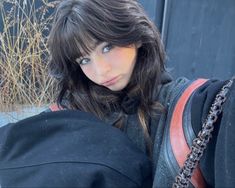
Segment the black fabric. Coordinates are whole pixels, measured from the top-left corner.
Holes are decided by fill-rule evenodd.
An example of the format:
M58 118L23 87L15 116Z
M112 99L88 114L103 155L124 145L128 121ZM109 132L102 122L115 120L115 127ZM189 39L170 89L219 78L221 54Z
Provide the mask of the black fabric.
M126 95L123 99L121 103L121 107L124 112L124 113L129 114L133 114L137 113L138 107L140 103L140 98L139 96L135 96L131 98Z
M230 100L235 97L235 86L232 87L227 102L224 106L224 111L215 124L215 128L211 139L203 155L199 165L207 184L207 187L234 187L235 184L234 165L231 165L235 159L235 143L234 138L235 130L230 127L235 125L234 109L235 107L234 100ZM165 135L169 134L167 127L171 117L169 113L173 104L174 107L174 99L179 97L179 93L189 81L185 80L181 81L180 80L176 81L162 86L160 93L159 98L162 103L166 107L167 113L162 115L157 125L151 123L151 126L157 126L157 129L154 142L153 163L154 170L153 172L154 178L153 187L171 187L175 177L175 169L173 166L165 164L175 164L174 160L169 159L169 156L173 153L167 152L167 143L169 143L169 138ZM210 80L197 89L192 98L190 98L191 106L190 114L184 112L184 116L192 115L191 116L192 123L185 125L186 126L191 126L196 136L202 127L202 123L205 119L214 100L216 95L227 81ZM177 83L180 83L179 87L177 87ZM227 129L223 126L227 124Z
M181 95L187 87L192 82L184 78L180 78L175 81L163 86L160 92L159 99L166 109L166 112L161 115L159 122L156 126L158 127L156 133L154 143L153 157L154 177L153 188L163 187L171 187L179 170L178 164L175 158L171 147L170 136L170 126L172 114L174 112L174 108Z
M1 188L8 187L103 187L151 187L152 180L151 171L151 167L149 159L138 149L130 141L121 131L100 121L88 113L67 110L67 111L50 112L41 114L21 121L17 123L8 125L0 128L0 182Z
M216 158L218 154L225 155L224 149L225 145L221 144L217 144L222 142L221 139L227 138L225 131L224 123L220 122L223 115L234 107L226 105L222 114L214 125L214 130L212 133L212 138L209 143L204 153L200 162L200 167L202 171L204 177L209 187L220 187L224 184L218 184L218 177L223 175L226 170L223 166L228 163L229 160L235 160L235 155L233 154L227 156L228 158L226 159L222 157L219 159L224 160L224 163L220 163L216 162ZM193 97L192 110L191 114L192 116L192 127L196 135L201 130L203 122L204 122L209 112L211 105L214 100L217 93L221 90L222 86L226 84L226 81L210 80L207 82L197 90ZM233 148L235 147L234 137L231 136L235 133L231 128L231 134L228 138L231 142L233 146L230 151L234 153L235 151ZM235 185L228 182L227 183L232 187ZM223 117L224 121L228 121L226 117ZM231 94L228 98L228 100L231 100ZM232 87L231 91L235 89ZM235 178L233 177L233 181L235 181ZM218 169L224 169L219 171ZM215 177L215 172L217 174Z
M224 105L224 109L220 127L218 135L217 140L215 155L215 183L216 187L234 187L235 185L235 83L234 83L231 89L230 95Z
M220 90L222 87L226 82L224 81L213 80L209 80L199 88L198 88L193 97L193 102L192 107L193 105L192 112L192 122L194 131L197 133L201 130L201 126L203 122L204 122L209 111L211 105L214 100L216 95Z
M132 115L137 113L138 107L139 106L141 101L140 100L140 96L135 96L129 97L129 96L125 94L122 96L122 100L120 105L123 112L129 115ZM161 86L160 84L159 88L163 85L168 83L172 81L172 78L169 73L165 71L161 75ZM156 88L155 95L158 95L158 91L159 92ZM157 98L157 97L158 96L154 97Z
M51 187L49 183L58 187L151 187L152 182L151 178L150 165L148 158L143 153L146 147L143 132L139 127L137 116L136 114L129 114L124 129L126 135L113 127L103 123L87 113L71 111L62 111L64 112L45 113L20 122L19 123L6 126L0 129L0 183L4 188L6 184L14 186L17 185L23 187L47 187ZM209 187L234 187L235 183L235 149L235 142L234 138L235 130L234 126L235 102L235 83L224 107L224 111L215 125L215 130L212 138L200 162L200 167ZM166 180L165 185L171 185L174 178L173 173L174 169L170 169L161 162L167 159L160 160L162 152L166 150L166 142L163 142L166 131L166 123L169 118L165 112L161 116L151 120L151 130L154 150L152 159L153 161L154 183L153 187L163 187L163 184L158 184L156 180ZM201 129L202 123L205 119L209 109L217 93L225 83L224 81L209 80L195 92L192 101L192 127L196 135ZM161 88L159 98L165 101L166 112L172 103L171 99L175 98L188 81L182 79L178 83L166 81ZM46 163L49 157L55 161ZM44 161L39 166L38 161ZM56 160L64 162L56 163ZM134 144L139 148L137 150ZM131 140L127 139L127 135Z

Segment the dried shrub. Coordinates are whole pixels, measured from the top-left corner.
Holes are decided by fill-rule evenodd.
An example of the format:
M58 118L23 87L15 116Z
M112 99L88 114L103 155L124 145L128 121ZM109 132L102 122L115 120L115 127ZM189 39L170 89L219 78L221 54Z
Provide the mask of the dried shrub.
M49 52L47 46L47 37L50 29L50 25L52 20L52 16L51 12L59 1L37 0L0 0L0 16L2 20L2 30L0 33L0 104L2 108L6 106L15 105L29 105L40 106L49 103L54 100L56 90L56 86L54 84L54 80L48 75L48 68Z

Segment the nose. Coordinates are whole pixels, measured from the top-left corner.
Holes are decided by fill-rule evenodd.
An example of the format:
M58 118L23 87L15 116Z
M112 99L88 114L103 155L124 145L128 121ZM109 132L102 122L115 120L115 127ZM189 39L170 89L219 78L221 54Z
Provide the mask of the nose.
M103 57L97 56L94 59L94 61L95 71L97 75L102 76L106 75L110 70L111 72L111 66L110 62L107 62Z

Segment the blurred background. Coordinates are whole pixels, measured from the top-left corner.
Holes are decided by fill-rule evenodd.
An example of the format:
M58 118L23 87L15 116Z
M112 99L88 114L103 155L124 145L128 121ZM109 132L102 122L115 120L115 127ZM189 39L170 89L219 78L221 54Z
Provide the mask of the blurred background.
M0 0L0 125L9 122L18 120L29 116L43 110L46 105L53 102L56 91L56 86L53 79L47 73L47 64L49 56L47 46L47 37L50 30L50 26L52 19L52 13L56 6L61 1L53 0ZM200 77L206 78L229 79L235 72L235 0L139 0L150 17L156 25L161 33L163 42L167 53L167 67L174 78L184 76L190 79L194 79Z

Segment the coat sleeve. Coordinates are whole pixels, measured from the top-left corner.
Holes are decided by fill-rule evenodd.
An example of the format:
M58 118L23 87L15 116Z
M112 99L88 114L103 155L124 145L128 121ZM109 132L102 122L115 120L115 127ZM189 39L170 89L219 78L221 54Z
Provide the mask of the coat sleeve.
M233 84L232 88L231 88L226 101L223 107L223 111L214 125L214 130L212 133L212 137L200 161L200 167L204 177L208 185L212 187L230 187L235 185L235 163L232 161L235 160L235 117L235 84ZM196 91L194 95L191 113L192 117L192 126L196 136L201 129L204 121L205 121L216 95L221 89L226 82L222 81L210 80Z
M233 83L232 87L231 87L229 95L224 105L223 115L221 120L220 127L218 134L215 151L215 187L234 187L235 183L235 83Z

